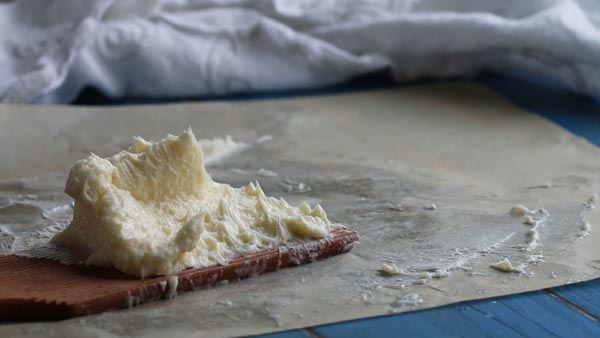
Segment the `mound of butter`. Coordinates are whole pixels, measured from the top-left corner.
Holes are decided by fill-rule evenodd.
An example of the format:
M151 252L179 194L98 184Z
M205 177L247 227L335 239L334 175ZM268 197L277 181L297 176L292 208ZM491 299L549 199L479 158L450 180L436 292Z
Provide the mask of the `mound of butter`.
M258 183L236 188L213 181L205 169L202 148L190 129L179 136L170 135L155 144L137 137L130 148L109 158L103 158L93 155L77 162L70 171L65 190L75 201L73 220L67 228L53 238L52 242L85 255L87 264L115 267L126 274L144 276L169 274L191 267L202 267L227 263L229 259L270 247L326 237L337 225L329 221L326 214L320 206L311 207L305 203L295 208L283 200L265 196Z

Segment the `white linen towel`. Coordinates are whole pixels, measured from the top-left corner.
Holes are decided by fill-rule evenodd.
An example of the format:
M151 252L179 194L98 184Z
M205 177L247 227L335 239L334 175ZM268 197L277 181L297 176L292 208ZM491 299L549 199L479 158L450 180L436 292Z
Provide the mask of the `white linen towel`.
M0 4L0 100L7 102L68 103L86 86L93 86L110 97L178 97L315 87L336 83L376 70L389 69L394 79L402 83L424 77L442 78L472 74L484 70L518 68L558 79L577 92L595 96L600 94L600 0L260 0L85 0L20 0Z

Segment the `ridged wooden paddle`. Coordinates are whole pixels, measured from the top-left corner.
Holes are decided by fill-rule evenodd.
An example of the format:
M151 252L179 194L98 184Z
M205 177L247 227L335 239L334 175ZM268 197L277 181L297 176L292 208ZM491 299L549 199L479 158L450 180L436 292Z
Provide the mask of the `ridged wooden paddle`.
M54 260L21 257L12 255L0 257L0 320L62 319L138 305L142 303L170 297L175 292L182 292L212 286L223 281L234 281L281 268L308 263L350 250L359 237L356 231L347 229L340 229L330 233L325 239L315 240L294 246L269 249L231 260L228 265L185 270L170 276L163 276L140 279L126 275L115 269L78 265L64 265Z

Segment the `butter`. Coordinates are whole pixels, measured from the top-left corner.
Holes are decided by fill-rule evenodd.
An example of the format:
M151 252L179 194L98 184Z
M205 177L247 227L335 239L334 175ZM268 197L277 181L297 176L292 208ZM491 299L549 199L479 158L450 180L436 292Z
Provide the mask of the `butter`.
M399 275L401 272L398 267L394 264L391 264L383 263L379 269L377 270L382 274L388 276L390 276Z
M535 219L531 216L529 215L525 215L523 218L523 224L528 225L536 225L537 223Z
M383 263L378 270L382 275L387 276L395 276L397 275L412 278L425 279L429 279L434 278L432 274L428 272L408 272L398 268L395 264L391 263Z
M490 265L490 267L499 271L504 272L510 273L511 272L523 272L522 269L515 267L512 263L508 258L504 257L502 260L496 263Z
M517 205L510 209L510 213L511 215L524 216L530 212L530 210L526 207L521 205Z
M93 154L75 164L70 171L65 190L74 200L74 216L69 226L53 238L52 242L84 255L86 264L114 267L127 274L143 277L153 275L167 275L191 267L195 268L227 263L232 258L271 247L275 247L291 242L299 242L326 237L329 232L340 226L331 222L319 204L313 208L306 204L294 208L284 200L266 196L257 182L238 188L215 182L205 170L203 150L190 128L179 136L170 135L158 142L150 143L137 136L132 147L109 158L102 158Z

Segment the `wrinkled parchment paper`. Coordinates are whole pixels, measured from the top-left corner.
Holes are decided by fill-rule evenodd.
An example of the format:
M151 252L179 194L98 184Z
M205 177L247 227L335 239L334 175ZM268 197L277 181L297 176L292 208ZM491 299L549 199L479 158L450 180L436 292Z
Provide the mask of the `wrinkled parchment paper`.
M198 138L221 137L229 133L237 141L271 140L250 147L207 168L215 180L239 186L258 179L267 194L283 197L293 203L320 203L332 219L360 231L362 241L352 252L300 267L291 268L133 308L56 322L1 323L0 335L109 337L116 336L225 336L254 334L432 307L460 301L516 293L600 277L600 217L589 197L600 190L600 150L540 117L517 108L481 86L469 83L447 83L351 94L264 101L132 106L122 107L0 106L0 249L4 253L34 248L67 224L72 211L69 198L62 193L68 167L91 152L105 157L129 146L133 134L156 140L168 133L178 134L191 124ZM531 208L538 239L534 240L529 232L533 228L508 212L517 203ZM506 256L522 272L506 273L488 267ZM404 273L385 277L377 271L383 263L394 264Z

